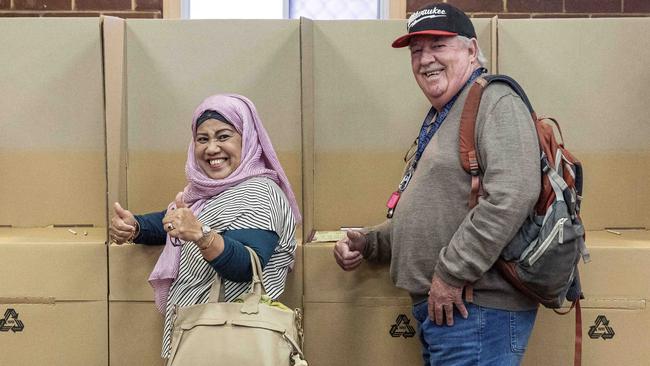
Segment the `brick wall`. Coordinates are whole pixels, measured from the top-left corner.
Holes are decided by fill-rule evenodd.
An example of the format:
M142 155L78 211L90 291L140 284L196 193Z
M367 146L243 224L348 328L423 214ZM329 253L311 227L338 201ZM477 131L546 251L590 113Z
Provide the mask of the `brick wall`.
M444 0L440 2L450 3L464 11L472 17L490 17L497 15L501 18L578 18L601 17L611 17L650 16L650 0ZM407 0L407 15L430 3L435 2L430 0Z
M96 17L100 15L107 15L125 18L162 18L162 4L163 0L0 0L0 17Z
M650 16L650 0L440 0L455 5L473 17L490 17L497 15L502 18L572 18ZM125 18L162 18L163 0L0 0L0 17L23 17L60 16L58 17L111 15ZM435 1L429 0L406 0L406 8L407 16L421 7Z

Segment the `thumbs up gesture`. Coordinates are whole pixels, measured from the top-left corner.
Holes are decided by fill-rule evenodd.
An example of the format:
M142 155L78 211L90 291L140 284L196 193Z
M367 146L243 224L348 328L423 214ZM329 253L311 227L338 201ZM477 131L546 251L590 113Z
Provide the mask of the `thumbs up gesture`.
M112 241L118 244L122 244L127 241L133 238L136 234L137 221L135 219L134 215L129 211L121 207L122 206L116 201L113 206L114 212L109 229L109 233Z
M183 192L178 192L178 193L175 198L175 204L177 209L184 208L188 208L188 207L183 200Z
M164 229L168 234L171 237L180 239L184 241L198 241L202 236L201 224L183 200L183 193L179 192L175 198L175 209L168 210L162 222Z
M333 253L337 263L343 270L348 271L356 269L361 263L363 259L363 252L367 243L367 241L364 234L358 231L350 230L346 232L346 236L335 244Z

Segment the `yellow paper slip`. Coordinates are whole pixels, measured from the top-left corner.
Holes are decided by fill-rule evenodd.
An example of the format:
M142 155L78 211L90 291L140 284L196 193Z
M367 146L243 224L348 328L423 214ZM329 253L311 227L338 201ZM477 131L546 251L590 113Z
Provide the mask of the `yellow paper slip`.
M345 235L345 231L335 230L337 231L318 231L314 232L313 238L312 242L335 242L342 239Z

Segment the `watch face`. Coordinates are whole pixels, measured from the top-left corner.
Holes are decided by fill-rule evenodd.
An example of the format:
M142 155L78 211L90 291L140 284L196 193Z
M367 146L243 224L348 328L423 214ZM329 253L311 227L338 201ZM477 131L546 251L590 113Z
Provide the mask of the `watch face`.
M206 235L211 231L211 227L207 225L203 225L202 228L202 232L205 236Z

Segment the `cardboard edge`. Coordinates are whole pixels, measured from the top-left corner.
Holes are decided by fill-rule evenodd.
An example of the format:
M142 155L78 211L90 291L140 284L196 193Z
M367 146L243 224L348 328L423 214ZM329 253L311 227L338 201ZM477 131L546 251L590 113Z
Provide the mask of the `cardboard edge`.
M125 20L120 18L108 16L102 16L103 24L104 56L105 90L106 149L107 159L107 218L111 216L112 202L126 203L126 147L127 142L125 125L126 121L125 114L126 110L125 104Z
M303 217L302 232L300 233L303 244L308 242L306 235L310 235L314 227L314 169L315 165L314 160L314 107L315 103L314 92L313 53L313 20L302 17L300 19L300 41L301 83L302 149L303 167L302 171Z

